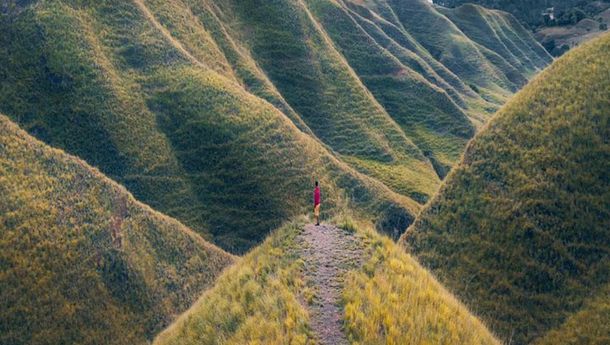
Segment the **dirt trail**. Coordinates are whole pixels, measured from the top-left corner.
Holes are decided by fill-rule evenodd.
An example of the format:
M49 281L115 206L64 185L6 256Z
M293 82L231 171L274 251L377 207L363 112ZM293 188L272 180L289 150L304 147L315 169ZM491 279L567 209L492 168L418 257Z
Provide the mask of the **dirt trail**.
M349 344L342 327L343 311L339 305L344 276L347 271L360 265L363 250L358 246L358 242L354 235L346 231L330 225L315 226L311 225L306 225L303 232L299 235L303 248L303 258L305 262L305 273L307 281L315 288L315 297L312 303L307 306L310 312L312 328L317 335L320 344L336 345Z

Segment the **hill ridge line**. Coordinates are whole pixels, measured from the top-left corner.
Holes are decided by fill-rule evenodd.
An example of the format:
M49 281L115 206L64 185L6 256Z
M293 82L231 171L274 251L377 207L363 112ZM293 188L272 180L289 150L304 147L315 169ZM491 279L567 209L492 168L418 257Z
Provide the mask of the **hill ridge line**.
M172 35L156 18L155 16L146 5L143 0L133 0L134 4L139 8L141 12L149 21L166 39L171 45L179 51L189 60L200 67L212 70L212 68L194 56L176 39Z
M313 284L315 295L313 302L304 306L310 311L311 325L321 344L336 345L349 344L343 328L344 314L340 306L341 292L343 285L343 279L349 268L359 266L363 255L362 250L358 245L355 238L343 230L333 225L324 224L319 226L308 224L303 229L299 237L304 246L301 253L305 262L305 275L307 282Z

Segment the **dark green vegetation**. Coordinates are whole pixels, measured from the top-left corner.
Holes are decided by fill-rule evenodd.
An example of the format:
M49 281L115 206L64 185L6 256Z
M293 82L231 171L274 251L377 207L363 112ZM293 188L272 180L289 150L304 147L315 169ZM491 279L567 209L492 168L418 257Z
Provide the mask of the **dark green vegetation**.
M478 4L487 8L499 9L510 13L530 27L561 25L574 24L590 15L598 13L600 9L607 7L610 1L606 0L501 0L434 0L434 3L449 7L457 7L463 4L470 3ZM554 8L552 20L547 14L546 9Z
M453 8L469 7L473 3L489 8L499 9L511 13L527 27L533 31L537 40L554 56L560 56L570 49L585 41L593 38L607 30L610 13L610 0L604 0L433 0L437 4Z
M233 259L231 255L210 244L180 223L156 212L136 201L126 190L80 160L33 139L4 116L0 115L0 247L0 344L145 344L178 314L184 311Z
M602 344L608 339L607 313L608 294L607 286L610 281L610 183L608 176L610 166L610 35L606 34L599 39L589 42L558 60L509 102L467 148L463 161L449 177L438 195L429 203L403 237L403 241L411 251L480 316L504 339L519 344L529 343L544 336L549 330L547 344L559 338L574 343L588 339L589 343Z
M601 345L610 343L610 322L607 321L610 314L610 284L606 284L593 296L586 300L583 308L568 318L561 326L549 332L542 338L535 342L536 345L543 345L564 344L569 345L590 344Z
M129 1L42 0L8 2L0 16L0 110L34 136L83 159L123 185L140 200L186 224L209 240L235 252L242 252L260 242L269 230L308 209L312 174L322 181L326 211L345 205L373 221L379 229L396 237L407 227L421 206L434 192L480 124L533 74L552 60L526 31L508 15L473 7L474 16L452 20L452 15L441 13L423 0L395 1L345 1L313 0L301 1L139 0ZM493 39L485 39L480 34L494 32Z
M535 34L536 39L553 55L558 56L581 43L586 41L606 32L607 28L610 23L610 2L605 4L606 9L602 12L588 16L575 24L559 26L548 26L536 31Z

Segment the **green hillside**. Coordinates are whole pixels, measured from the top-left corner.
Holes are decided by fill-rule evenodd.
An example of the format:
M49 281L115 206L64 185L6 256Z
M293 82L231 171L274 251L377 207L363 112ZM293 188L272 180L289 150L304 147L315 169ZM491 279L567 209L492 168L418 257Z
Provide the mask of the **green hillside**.
M33 139L4 116L0 116L0 255L0 344L146 344L155 334L189 306L204 289L208 288L223 269L234 261L234 257L207 242L180 223L156 212L135 200L126 190L80 160Z
M466 83L475 85L484 98L497 104L502 102L513 91L524 84L526 79L523 73L512 74L511 65L503 65L503 61L498 62L488 59L485 53L452 22L438 11L428 2L424 0L411 0L409 1L393 1L395 13L401 23L407 27L415 39L419 42L436 58ZM434 30L429 29L434 26Z
M473 3L489 8L498 9L510 13L516 17L510 20L519 20L550 54L554 56L560 56L570 49L607 31L610 20L610 1L605 0L480 0L434 0L433 2L438 5L441 12L452 11L439 6L444 6L469 11L468 7Z
M587 16L599 13L608 7L608 0L530 0L526 1L504 0L432 0L437 4L450 7L457 7L464 4L473 3L490 8L499 9L510 13L530 27L534 28L545 27L549 27L559 25L565 25L575 19L580 16ZM552 19L543 15L549 8L553 8L554 15Z
M477 42L476 32L471 39L438 10L420 1L397 2L381 0L367 2L319 0L258 2L202 0L138 0L128 1L42 0L12 3L0 16L0 85L0 110L38 139L80 157L126 187L138 199L175 218L223 248L240 254L261 241L269 231L308 208L312 174L322 181L331 214L337 204L346 204L374 221L379 229L397 237L436 189L479 125L538 69L551 60L514 20L492 12L476 21L497 16L504 19L493 23L493 30L504 34L497 42ZM447 22L448 29L426 35L424 26L410 20L410 7L417 7L423 16ZM498 49L501 44L522 47L522 54L506 59ZM437 48L449 42L445 52Z
M594 296L586 300L582 309L575 313L569 316L567 320L559 327L550 331L543 337L534 343L538 345L567 344L573 345L580 344L606 344L610 342L610 323L608 323L608 315L610 315L610 284L606 284L604 287L600 288L598 293Z
M272 233L263 243L247 255L235 266L225 272L213 289L207 291L193 307L154 340L155 345L189 344L313 344L320 340L332 343L331 339L318 339L313 329L316 305L321 287L315 285L307 271L312 269L309 255L318 251L304 240L303 220L299 220L285 225ZM350 225L344 229L326 228L320 231L332 231L336 237L350 243L339 243L335 250L345 247L346 273L337 280L343 282L338 288L341 298L341 321L350 343L371 344L500 344L480 321L474 317L454 298L436 282L434 278L393 242L380 236L370 228Z
M558 60L502 108L493 120L468 146L463 161L449 177L438 195L428 204L402 239L411 252L479 315L504 339L519 344L528 343L545 336L547 331L560 327L549 334L546 343L554 343L554 339L575 343L604 343L607 338L607 317L597 322L594 316L604 312L608 297L606 287L610 279L609 251L610 243L610 186L607 174L610 169L609 123L610 113L610 35L606 35L577 49ZM590 314L592 319L579 323ZM590 296L602 296L589 302Z
M492 51L485 54L497 54L516 70L516 74L520 70L535 71L548 65L552 60L540 45L534 43L532 34L525 30L521 26L513 24L514 18L505 12L495 11L471 4L467 4L454 9L438 8L443 13L474 41L481 46L482 51Z

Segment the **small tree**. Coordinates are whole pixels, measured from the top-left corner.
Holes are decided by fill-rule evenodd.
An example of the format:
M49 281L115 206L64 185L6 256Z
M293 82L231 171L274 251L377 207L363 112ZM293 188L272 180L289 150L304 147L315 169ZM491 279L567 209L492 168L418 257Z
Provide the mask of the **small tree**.
M552 52L556 47L556 43L554 39L552 39L543 43L543 47L549 52Z

